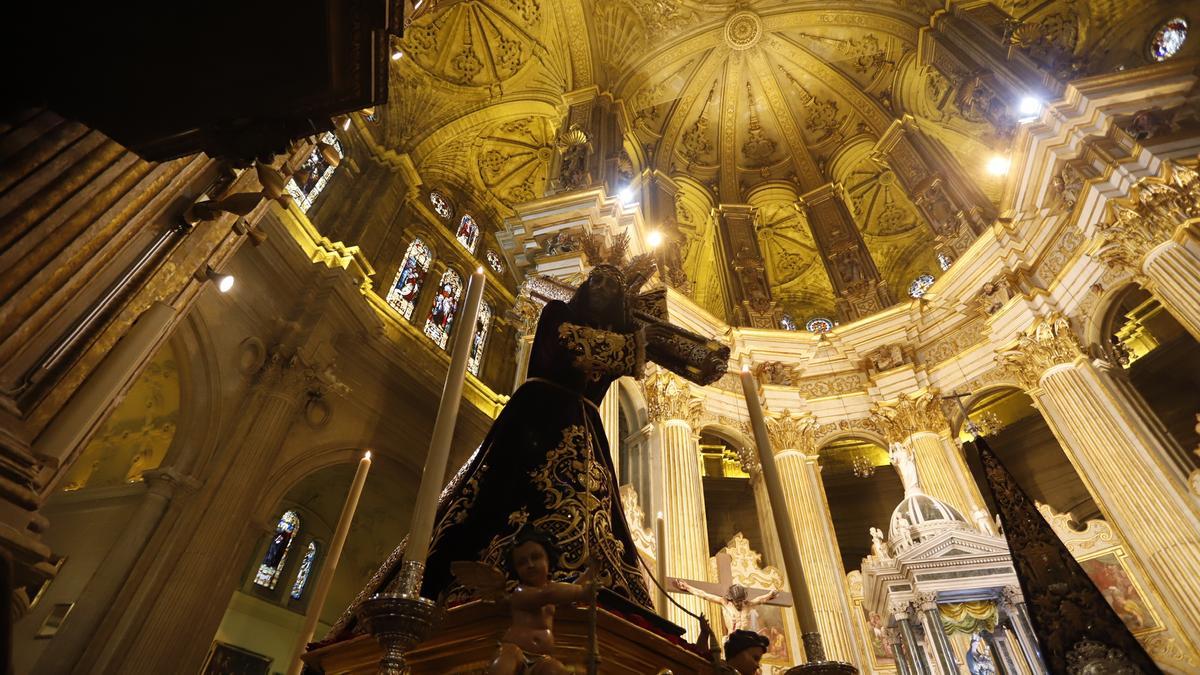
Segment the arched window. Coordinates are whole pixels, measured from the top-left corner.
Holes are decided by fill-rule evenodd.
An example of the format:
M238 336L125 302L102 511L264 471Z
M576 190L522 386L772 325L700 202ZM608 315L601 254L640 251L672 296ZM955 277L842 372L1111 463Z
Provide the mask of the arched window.
M493 250L489 249L486 253L486 260L489 265L496 273L500 274L504 272L504 264L500 255Z
M929 274L921 274L909 285L909 295L913 298L920 298L924 296L928 290L933 284L935 280L933 276Z
M312 569L313 563L317 554L317 546L315 542L309 542L305 555L301 562L300 566L293 584L290 595L292 599L299 600L303 594Z
M784 330L793 331L797 330L797 326L793 317L790 314L784 313L780 320L780 328Z
M453 216L454 209L452 204L446 196L436 190L431 192L429 196L431 204L436 214L443 219L448 220Z
M255 578L255 584L268 589L274 589L285 564L289 550L298 532L300 524L299 516L293 511L289 510L283 513L277 525L274 535L261 564Z
M414 239L408 248L405 257L394 282L385 300L400 313L406 319L411 320L419 292L427 274L432 256L427 246L419 239Z
M461 220L455 236L458 241L471 253L475 252L479 237L479 227L473 218L469 215L464 215Z
M340 144L333 132L327 132L319 139L337 153L335 158L328 156L330 149L327 148L323 151L321 146L314 148L308 157L288 181L285 186L287 191L294 199L302 212L307 212L334 173L337 167L329 160L344 157Z
M468 370L478 377L482 361L482 357L486 343L493 311L487 303L483 303L480 307L477 317L468 359Z
M424 329L425 333L444 349L447 344L457 306L463 287L462 279L457 272L448 269L442 276Z
M813 317L806 322L805 327L810 332L819 334L826 333L832 330L835 324L831 319L823 317Z

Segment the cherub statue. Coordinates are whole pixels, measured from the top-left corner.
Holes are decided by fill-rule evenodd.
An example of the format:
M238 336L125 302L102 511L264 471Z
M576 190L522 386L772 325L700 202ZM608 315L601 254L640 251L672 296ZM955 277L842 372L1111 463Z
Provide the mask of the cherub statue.
M673 583L676 589L715 603L721 606L727 629L730 633L742 629L750 629L750 614L754 607L768 602L778 596L778 590L771 590L752 599L748 599L745 587L732 583L724 596L719 596L696 588L681 580L676 579Z
M511 592L505 595L506 577L504 573L485 563L457 561L450 566L461 584L479 589L485 600L506 601L511 609L512 623L500 640L498 654L487 671L488 675L564 675L568 672L565 666L553 656L554 647L553 622L557 605L588 601L596 590L589 570L581 576L577 584L550 581L551 566L558 557L557 548L548 534L531 525L526 525L517 532L507 557L507 565L519 581Z

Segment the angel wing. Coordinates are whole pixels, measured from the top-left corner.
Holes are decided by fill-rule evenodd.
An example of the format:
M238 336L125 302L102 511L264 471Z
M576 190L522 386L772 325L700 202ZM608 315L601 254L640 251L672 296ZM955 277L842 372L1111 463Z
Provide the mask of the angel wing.
M462 585L478 590L485 601L498 601L505 596L506 578L503 572L487 564L474 561L452 561L451 566L451 572Z

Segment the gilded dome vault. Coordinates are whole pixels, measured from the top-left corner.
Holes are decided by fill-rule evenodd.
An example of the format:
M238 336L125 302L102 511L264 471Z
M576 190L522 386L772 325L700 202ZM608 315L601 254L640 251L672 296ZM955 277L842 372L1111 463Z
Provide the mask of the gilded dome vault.
M545 195L556 170L557 140L576 104L592 91L618 114L625 182L647 172L668 178L675 187L675 220L657 224L679 247L689 295L719 316L735 303L714 270L723 226L715 211L723 203L755 206L755 228L773 301L795 317L836 315L838 294L805 209L803 197L834 183L888 294L903 301L910 281L919 275L941 273L930 242L937 231L927 206L883 155L899 120L937 145L992 207L1000 200L1004 180L986 175L981 159L1006 148L1012 137L962 92L963 73L940 71L924 51L934 5L921 0L818 3L759 0L716 1L686 0L442 0L418 13L398 45L404 56L392 63L393 98L371 134L384 152L408 153L420 176L473 192L497 222L514 213L514 205ZM1080 54L1098 38L1087 30L1087 17L1098 9L1090 5L1071 11L1036 10L1019 37L1042 51L1060 43Z

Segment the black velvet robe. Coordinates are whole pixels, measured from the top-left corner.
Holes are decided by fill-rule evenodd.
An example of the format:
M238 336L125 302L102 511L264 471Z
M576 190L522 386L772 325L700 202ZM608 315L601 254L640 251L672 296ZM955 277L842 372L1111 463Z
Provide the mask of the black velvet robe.
M528 380L517 389L474 454L447 485L441 496L422 589L423 597L445 599L450 606L472 599L473 592L458 585L450 571L451 561L476 559L502 569L513 537L527 521L555 536L560 552L553 574L554 580L573 581L584 571L589 556L597 561L593 572L602 587L623 600L652 612L653 605L644 582L634 543L626 527L607 441L597 407L613 381L623 375L640 375L644 362L644 339L640 332L613 332L586 326L576 307L585 303L552 301L542 311L532 348ZM393 589L405 548L402 543L375 575L329 634L335 640L354 632L353 609L368 596ZM590 467L590 495L582 480Z

